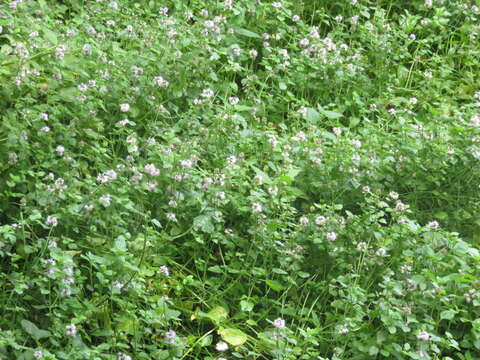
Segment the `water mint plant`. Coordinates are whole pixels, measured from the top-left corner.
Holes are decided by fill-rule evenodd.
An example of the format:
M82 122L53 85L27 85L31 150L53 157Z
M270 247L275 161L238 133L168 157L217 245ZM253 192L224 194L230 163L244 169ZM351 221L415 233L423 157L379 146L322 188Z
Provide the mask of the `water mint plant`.
M390 0L292 1L236 0L214 1L7 0L0 7L0 359L91 360L205 359L360 360L366 359L471 360L480 357L480 255L479 251L480 211L480 55L478 51L480 4L475 0L438 0L399 2Z

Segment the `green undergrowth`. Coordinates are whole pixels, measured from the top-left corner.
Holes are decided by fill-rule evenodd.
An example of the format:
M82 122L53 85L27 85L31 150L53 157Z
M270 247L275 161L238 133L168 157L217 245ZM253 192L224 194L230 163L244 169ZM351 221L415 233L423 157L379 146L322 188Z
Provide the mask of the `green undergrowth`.
M140 359L289 359L364 359L471 360L480 358L479 240L480 228L480 100L479 3L475 1L328 1L198 0L132 1L14 0L0 3L0 359Z

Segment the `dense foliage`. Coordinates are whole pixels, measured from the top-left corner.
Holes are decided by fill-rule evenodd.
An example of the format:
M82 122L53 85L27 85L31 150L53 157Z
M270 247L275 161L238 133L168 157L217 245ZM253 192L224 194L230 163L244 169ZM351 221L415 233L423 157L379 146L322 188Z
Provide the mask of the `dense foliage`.
M10 0L0 3L0 359L139 359L337 359L480 359L480 181L480 3L470 0L306 0L302 1L226 0L98 1L89 0Z

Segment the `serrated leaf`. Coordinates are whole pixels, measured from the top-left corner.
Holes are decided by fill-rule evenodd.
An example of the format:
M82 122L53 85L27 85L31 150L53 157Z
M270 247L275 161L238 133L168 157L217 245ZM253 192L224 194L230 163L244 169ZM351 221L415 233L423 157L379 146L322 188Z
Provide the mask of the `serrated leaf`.
M248 337L245 333L240 330L233 328L226 328L218 331L219 334L225 341L234 346L238 346L242 345L247 341Z
M199 215L194 219L193 224L193 225L196 230L200 230L207 233L213 233L215 229L210 216L206 215Z

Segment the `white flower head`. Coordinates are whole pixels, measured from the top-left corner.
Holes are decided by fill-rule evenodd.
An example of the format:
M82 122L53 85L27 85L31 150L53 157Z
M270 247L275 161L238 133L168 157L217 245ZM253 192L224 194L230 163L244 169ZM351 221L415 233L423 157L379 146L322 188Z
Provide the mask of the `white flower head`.
M273 321L273 323L274 327L278 329L282 329L285 328L286 324L285 326L285 320L281 318L278 318Z
M45 222L47 226L56 227L58 224L58 219L54 216L48 215Z
M416 335L417 339L424 341L428 341L430 338L430 334L425 331L423 331Z
M75 324L70 324L65 327L66 333L67 335L71 336L75 336L77 333L77 329Z
M216 344L216 350L219 351L224 352L222 351L227 351L229 347L228 348L228 344L222 341Z
M122 103L124 104L120 104L120 111L123 112L128 112L130 109L130 104L126 103Z

